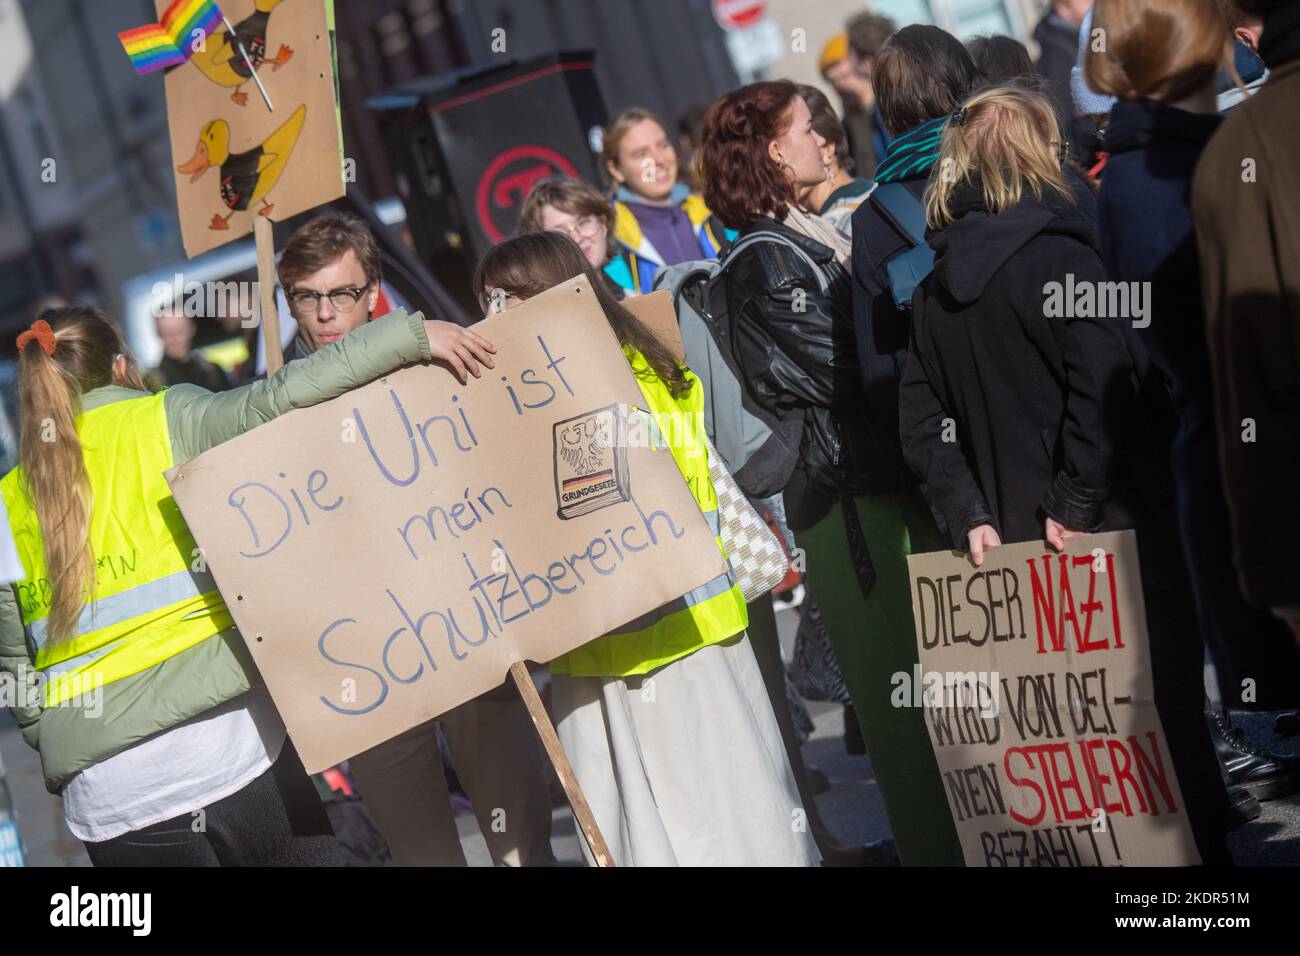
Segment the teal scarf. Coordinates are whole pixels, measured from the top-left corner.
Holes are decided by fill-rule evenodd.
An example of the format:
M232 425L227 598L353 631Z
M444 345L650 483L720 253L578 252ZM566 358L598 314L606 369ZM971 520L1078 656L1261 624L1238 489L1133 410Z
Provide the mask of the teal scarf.
M942 134L949 117L945 115L925 122L891 141L875 172L875 182L885 183L926 176L937 159Z

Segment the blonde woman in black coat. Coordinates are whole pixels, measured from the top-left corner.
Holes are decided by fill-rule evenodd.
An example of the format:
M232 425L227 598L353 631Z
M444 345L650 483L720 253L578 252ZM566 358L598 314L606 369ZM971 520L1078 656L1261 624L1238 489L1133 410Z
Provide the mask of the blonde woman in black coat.
M1008 542L1044 540L1058 550L1071 534L1135 528L1142 557L1156 700L1201 856L1208 865L1230 862L1223 834L1227 798L1203 720L1202 653L1188 586L1177 559L1173 518L1167 505L1168 467L1140 451L1169 426L1167 396L1149 388L1145 357L1126 318L1082 316L1064 300L1078 290L1106 280L1094 224L1076 206L1061 167L1065 148L1051 105L1039 94L1004 86L976 93L951 117L926 195L929 241L936 253L934 271L916 291L908 359L900 390L900 426L905 458L956 548L968 549L978 565L987 549Z

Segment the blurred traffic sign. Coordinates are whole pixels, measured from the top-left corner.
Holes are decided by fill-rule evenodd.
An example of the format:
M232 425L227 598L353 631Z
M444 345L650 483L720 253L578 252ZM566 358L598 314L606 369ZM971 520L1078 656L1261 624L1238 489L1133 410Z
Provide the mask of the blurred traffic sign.
M762 19L766 11L766 0L713 0L712 6L714 17L722 28L729 31L754 26Z
M747 27L729 30L724 35L728 51L738 75L746 82L761 70L765 70L780 61L786 54L785 35L775 20L767 18Z

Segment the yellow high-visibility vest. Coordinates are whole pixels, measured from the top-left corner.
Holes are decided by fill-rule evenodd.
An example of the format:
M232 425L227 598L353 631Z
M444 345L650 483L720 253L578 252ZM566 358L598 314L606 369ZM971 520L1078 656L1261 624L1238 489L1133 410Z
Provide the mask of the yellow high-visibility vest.
M115 402L85 412L77 420L76 427L93 496L89 535L97 567L94 599L86 604L71 636L54 643L48 637L48 616L54 592L45 572L43 542L37 514L24 487L21 467L0 478L12 532L27 577L16 588L29 651L44 678L45 707L57 706L84 693L147 670L233 625L233 621L170 491L163 473L174 465L163 393Z
M594 640L550 662L550 672L575 676L631 676L644 674L682 658L706 646L725 641L746 630L748 623L746 602L729 563L726 571L715 579L611 633ZM695 384L683 395L675 399L665 384L655 375L640 352L629 346L623 347L652 418L659 422L661 436L667 440L677 465L711 529L720 552L727 556L721 540L717 497L711 481L703 425L703 388L692 372L686 374Z

